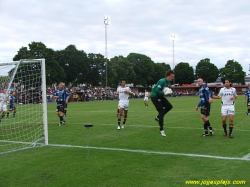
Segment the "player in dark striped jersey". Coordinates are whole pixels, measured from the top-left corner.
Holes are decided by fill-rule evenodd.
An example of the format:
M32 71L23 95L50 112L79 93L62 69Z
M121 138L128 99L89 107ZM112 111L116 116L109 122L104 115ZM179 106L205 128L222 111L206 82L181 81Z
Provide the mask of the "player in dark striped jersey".
M16 95L15 97L16 92L14 90L9 97L9 109L7 113L7 118L9 118L9 114L11 111L15 111L13 113L13 118L15 118L16 112L17 101L16 100Z
M210 135L212 136L214 132L212 127L209 121L208 117L210 114L210 106L213 101L212 96L212 94L207 86L203 84L203 79L201 78L198 79L198 84L200 87L199 96L200 94L200 101L196 107L195 110L197 111L200 106L201 108L201 117L203 121L204 130L204 134L200 135L203 136L209 136L208 131L208 126L210 130Z
M58 116L60 119L60 123L57 125L61 126L66 124L66 122L63 117L64 110L65 104L68 104L68 100L69 98L68 94L66 90L64 90L64 85L63 83L59 83L58 87L58 91L57 89L54 95L54 98L57 98L57 107L56 111Z
M247 99L247 105L248 109L246 113L249 117L250 115L250 86L248 86L248 89L245 93L244 104L246 101L246 97Z

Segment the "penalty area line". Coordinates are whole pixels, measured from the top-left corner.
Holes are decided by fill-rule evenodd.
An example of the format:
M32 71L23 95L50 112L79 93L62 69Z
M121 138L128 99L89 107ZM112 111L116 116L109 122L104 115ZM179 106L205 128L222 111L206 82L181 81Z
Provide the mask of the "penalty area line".
M250 160L250 153L242 157L242 160Z
M191 154L182 153L164 152L153 151L141 150L132 150L128 149L114 148L96 147L80 146L67 145L53 144L49 144L48 146L60 147L73 148L91 149L101 150L118 151L128 152L139 153L153 154L162 155L166 155L183 156L192 157L209 158L215 159L232 160L239 160L250 161L250 154L247 155L241 158L233 157L229 157L215 156L209 155Z

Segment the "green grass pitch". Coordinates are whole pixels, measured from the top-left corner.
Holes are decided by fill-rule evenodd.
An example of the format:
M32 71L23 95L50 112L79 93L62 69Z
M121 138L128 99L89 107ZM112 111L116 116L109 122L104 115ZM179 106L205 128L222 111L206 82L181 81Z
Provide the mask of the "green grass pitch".
M116 100L110 101L102 101L69 103L65 126L58 127L59 119L55 113L56 103L48 104L49 146L43 146L31 149L0 155L0 187L32 187L36 186L57 187L87 187L92 186L97 187L131 187L164 187L198 186L186 184L186 181L230 181L233 187L233 181L246 181L246 186L250 185L249 171L250 160L247 156L250 152L250 122L250 117L245 114L247 108L243 100L243 96L239 96L236 101L236 111L233 134L234 138L223 137L223 132L221 124L220 100L214 100L209 118L211 124L215 130L214 136L208 137L199 137L204 132L200 112L195 112L195 107L199 101L199 97L188 97L168 98L174 108L164 117L165 130L167 137L161 137L158 124L154 119L157 113L150 100L149 107L145 107L142 99L131 100L125 129L117 130L117 119L116 115L118 102ZM93 128L87 129L82 125L93 124Z

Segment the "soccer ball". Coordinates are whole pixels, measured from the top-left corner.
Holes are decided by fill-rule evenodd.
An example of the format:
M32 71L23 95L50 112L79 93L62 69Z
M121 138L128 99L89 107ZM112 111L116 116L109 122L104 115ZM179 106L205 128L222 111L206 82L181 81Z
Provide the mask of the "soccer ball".
M163 89L164 95L168 95L172 94L172 89L168 87L166 87Z

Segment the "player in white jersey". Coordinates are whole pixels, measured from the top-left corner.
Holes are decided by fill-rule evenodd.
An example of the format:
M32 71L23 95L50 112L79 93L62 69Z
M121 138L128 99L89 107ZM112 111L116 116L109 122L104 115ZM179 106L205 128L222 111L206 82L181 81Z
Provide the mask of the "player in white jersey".
M7 102L8 100L7 89L4 89L4 93L0 93L0 101L1 111L3 111L3 112L0 118L0 123L2 119L6 114L7 112Z
M144 100L145 107L148 107L148 103L149 93L146 89L145 91Z
M119 97L119 102L118 107L119 111L118 120L118 125L117 129L119 130L121 129L120 125L121 121L121 117L124 111L124 120L122 125L122 129L123 127L124 129L127 118L127 115L129 107L129 97L130 95L134 95L130 88L125 86L126 85L126 81L124 79L121 83L121 86L117 88L116 98L117 97Z
M222 124L224 131L224 135L222 136L227 136L226 124L227 116L229 116L229 138L233 138L232 132L234 124L235 107L235 103L234 101L237 97L236 89L232 87L231 86L231 81L228 79L226 79L225 82L225 87L221 88L219 93L218 96L214 96L214 98L218 99L222 98L222 106L221 110L222 116Z

